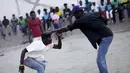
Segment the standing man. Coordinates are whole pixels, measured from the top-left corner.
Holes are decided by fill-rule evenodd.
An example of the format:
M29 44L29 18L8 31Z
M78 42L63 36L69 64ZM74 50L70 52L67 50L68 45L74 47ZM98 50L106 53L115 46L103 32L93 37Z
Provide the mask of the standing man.
M99 6L99 11L106 19L106 6L102 0L101 3Z
M4 27L4 33L6 37L6 35L7 33L10 37L11 34L9 29L10 25L9 27L9 20L5 17L7 16L2 17L4 18L2 22L2 23Z
M64 7L63 12L64 17L67 18L70 16L71 12L72 11L68 8L67 3L64 3Z
M75 6L75 4L72 4L72 10Z
M41 21L43 17L43 14L39 8L37 12L37 16Z
M0 34L2 38L3 36L3 26L1 20L0 21Z
M27 25L27 31L28 39L31 44L32 41L32 37L30 29L29 31L28 23L31 18L27 12L25 15L26 16L25 20Z
M44 28L44 31L48 30L50 27L49 14L47 11L46 7L44 10L43 8L44 13L43 20L44 24L43 22L44 27L43 25ZM47 25L47 30L46 28Z
M95 3L97 2L93 2L91 8L91 12L99 12L99 6Z
M45 28L43 27L44 25L43 16L43 12L40 11L42 10L38 9L37 13L37 17L41 20L42 24L42 28ZM43 30L42 31L43 33Z
M75 16L76 20L74 23L75 24L69 25L67 27L56 30L49 32L47 33L60 32L58 33L66 32L70 30L71 31L75 29L80 29L88 39L94 48L97 49L97 43L99 47L99 48L97 52L98 52L97 57L97 63L100 73L108 73L107 68L106 59L106 55L110 45L113 39L113 32L106 26L107 22L105 19L106 18L100 17L102 16L98 13L94 13L88 14L85 15L83 12L82 8L78 7L80 6L75 6L72 11L73 15Z
M11 26L14 34L16 35L17 34L17 30L18 20L15 16L15 14L13 14L12 17L11 21L12 25L13 26Z
M27 37L27 25L25 19L24 20L23 16L20 15L19 20L20 29L23 34L24 37L26 35Z
M28 67L37 71L37 73L44 73L45 69L45 67L46 65L45 66L46 61L44 57L45 52L50 49L53 48L57 49L61 49L62 45L62 44L59 34L58 37L58 45L55 45L52 43L51 34L42 34L41 30L40 29L41 25L41 21L37 18L36 19L36 15L34 11L31 11L30 14L32 18L31 19L28 24L29 24L29 27L31 31L32 29L33 41L33 42L22 51L20 61L19 71L22 73L24 73L24 65ZM25 59L25 55L27 56Z
M112 1L113 13L113 20L115 24L116 22L116 12L120 13L119 14L119 19L121 23L123 20L122 10L119 8L121 7L120 0L114 0Z
M64 7L65 7L63 10L63 14L66 21L70 20L69 21L69 23L72 24L72 19L69 19L70 15L71 15L71 11L68 7L67 3L64 3Z
M85 0L85 6L86 4L85 10L89 13L90 12L92 3L87 0Z

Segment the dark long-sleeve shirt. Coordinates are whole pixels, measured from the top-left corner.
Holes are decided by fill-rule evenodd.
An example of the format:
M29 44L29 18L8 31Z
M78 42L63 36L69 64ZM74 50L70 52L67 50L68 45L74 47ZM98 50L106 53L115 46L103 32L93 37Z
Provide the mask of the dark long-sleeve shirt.
M105 37L113 36L113 32L105 25L106 23L106 21L101 17L99 13L90 13L92 14L84 15L79 19L76 20L73 25L68 25L68 29L71 31L74 29L80 29L85 35L91 43L96 50L97 48L96 42L97 44L98 42L98 41Z

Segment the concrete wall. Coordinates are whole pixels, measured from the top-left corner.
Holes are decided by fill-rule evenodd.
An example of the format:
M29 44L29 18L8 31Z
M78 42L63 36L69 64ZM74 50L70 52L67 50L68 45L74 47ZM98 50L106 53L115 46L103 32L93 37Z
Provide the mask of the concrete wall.
M54 6L58 6L62 8L63 4L64 3L68 3L70 8L71 8L71 5L72 3L77 4L77 1L80 1L78 0L1 0L0 5L0 10L1 8L0 13L0 20L3 19L3 16L8 16L6 17L10 19L13 13L14 14L17 16L21 15L20 14L24 16L26 12L27 13L28 11L28 14L31 10L35 10L35 11L40 8L42 11L44 7L45 8L49 8L51 6L56 7ZM95 2L99 3L99 0L90 0L91 2ZM85 2L85 0L81 0L84 2Z

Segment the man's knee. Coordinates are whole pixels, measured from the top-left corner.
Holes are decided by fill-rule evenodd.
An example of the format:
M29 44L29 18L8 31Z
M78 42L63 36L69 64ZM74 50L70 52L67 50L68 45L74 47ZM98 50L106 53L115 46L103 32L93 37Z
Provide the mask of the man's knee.
M41 65L37 67L37 69L38 73L41 72L39 73L44 73L45 69L45 67Z

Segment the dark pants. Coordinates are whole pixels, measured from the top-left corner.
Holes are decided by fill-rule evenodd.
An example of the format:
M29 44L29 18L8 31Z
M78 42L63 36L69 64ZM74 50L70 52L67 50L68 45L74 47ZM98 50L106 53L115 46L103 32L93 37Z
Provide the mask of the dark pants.
M48 20L44 20L43 23L43 27L45 32L46 30L46 25L48 30L49 27L51 27L51 22Z
M129 19L130 17L130 5L129 5L125 8L127 9L128 17Z
M117 10L119 15L119 20L122 21L123 19L122 9L118 8L118 9L113 9L113 20L115 24L116 20L116 12L115 11Z

